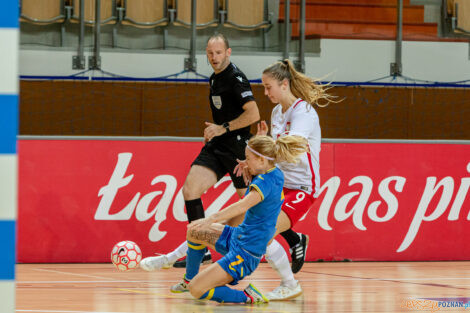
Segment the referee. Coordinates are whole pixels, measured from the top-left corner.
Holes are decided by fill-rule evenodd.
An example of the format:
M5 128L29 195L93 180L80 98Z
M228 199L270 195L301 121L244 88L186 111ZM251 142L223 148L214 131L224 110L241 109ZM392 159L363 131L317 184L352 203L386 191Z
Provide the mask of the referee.
M245 160L245 153L246 141L251 137L250 130L250 125L256 122L260 119L259 111L252 92L250 84L243 72L230 62L231 49L227 39L223 34L214 34L208 39L206 51L208 60L214 71L209 80L210 88L209 100L213 119L213 123L206 122L204 133L205 145L193 163L185 182L182 190L185 202L189 222L205 217L201 199L201 195L225 175L229 173L240 198L244 195L247 187L242 177L237 177L233 172L237 164L237 159Z

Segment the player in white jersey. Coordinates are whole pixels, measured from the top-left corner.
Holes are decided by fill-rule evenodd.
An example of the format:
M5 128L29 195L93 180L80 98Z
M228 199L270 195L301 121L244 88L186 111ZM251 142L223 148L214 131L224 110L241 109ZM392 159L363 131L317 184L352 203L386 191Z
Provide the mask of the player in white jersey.
M319 157L321 141L321 132L318 115L313 107L309 103L299 98L294 101L294 103L284 112L281 104L279 104L273 109L271 117L271 133L273 138L278 138L285 135L296 135L304 137L308 140L310 148L310 152L301 156L301 161L297 164L280 163L278 166L283 171L285 178L285 182L284 187L289 189L302 190L311 195L318 191L320 182L319 167Z
M277 62L263 71L262 82L265 89L265 93L273 103L277 104L272 112L271 121L271 134L274 139L287 135L295 135L303 137L308 140L310 148L309 152L302 155L300 163L294 164L280 163L276 165L282 170L285 177L284 191L285 199L276 227L277 233L282 233L284 238L288 237L298 240L303 248L302 262L305 256L307 242L304 241L305 235L296 233L291 229L297 222L312 206L316 198L320 183L319 166L319 157L321 141L321 131L318 116L312 104L318 104L322 100L330 101L331 97L325 93L323 86L317 84L310 78L296 71L289 59L281 62ZM294 298L302 293L301 287L294 277L285 251L277 241L273 241L267 248L266 259L281 277L281 285L266 295L271 300L282 300ZM258 135L267 134L268 128L266 122L261 122L258 126ZM240 167L244 166L243 161L237 169L240 173ZM293 261L296 255L292 254Z

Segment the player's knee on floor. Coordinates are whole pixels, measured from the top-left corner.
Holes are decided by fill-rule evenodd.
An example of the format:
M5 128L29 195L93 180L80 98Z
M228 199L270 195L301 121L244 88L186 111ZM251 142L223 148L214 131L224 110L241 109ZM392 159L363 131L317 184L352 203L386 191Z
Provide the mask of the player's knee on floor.
M192 296L197 299L200 299L207 291L200 288L201 287L197 285L199 284L195 284L192 282L190 282L188 286L189 291Z

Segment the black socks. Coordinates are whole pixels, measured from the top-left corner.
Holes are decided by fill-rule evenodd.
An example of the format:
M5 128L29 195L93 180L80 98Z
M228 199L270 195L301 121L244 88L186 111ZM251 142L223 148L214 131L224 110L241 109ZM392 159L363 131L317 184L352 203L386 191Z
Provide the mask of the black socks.
M281 233L280 234L282 235L289 245L290 248L292 248L296 246L300 241L300 238L298 234L291 229L289 229Z
M188 220L189 223L195 220L200 219L205 217L204 210L201 198L185 201L186 208Z

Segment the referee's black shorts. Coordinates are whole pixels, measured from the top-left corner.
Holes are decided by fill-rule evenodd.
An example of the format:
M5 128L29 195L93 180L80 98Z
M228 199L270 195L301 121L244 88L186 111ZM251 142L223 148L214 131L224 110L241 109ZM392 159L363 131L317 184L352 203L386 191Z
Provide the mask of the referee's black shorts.
M251 134L248 135L237 135L232 137L224 138L221 140L214 140L205 144L197 158L193 161L192 165L198 165L206 167L212 170L216 175L218 180L219 180L228 173L229 174L236 189L246 188L247 186L244 181L242 176L237 177L233 172L238 163L236 159L245 160L245 150L247 142L251 136Z

